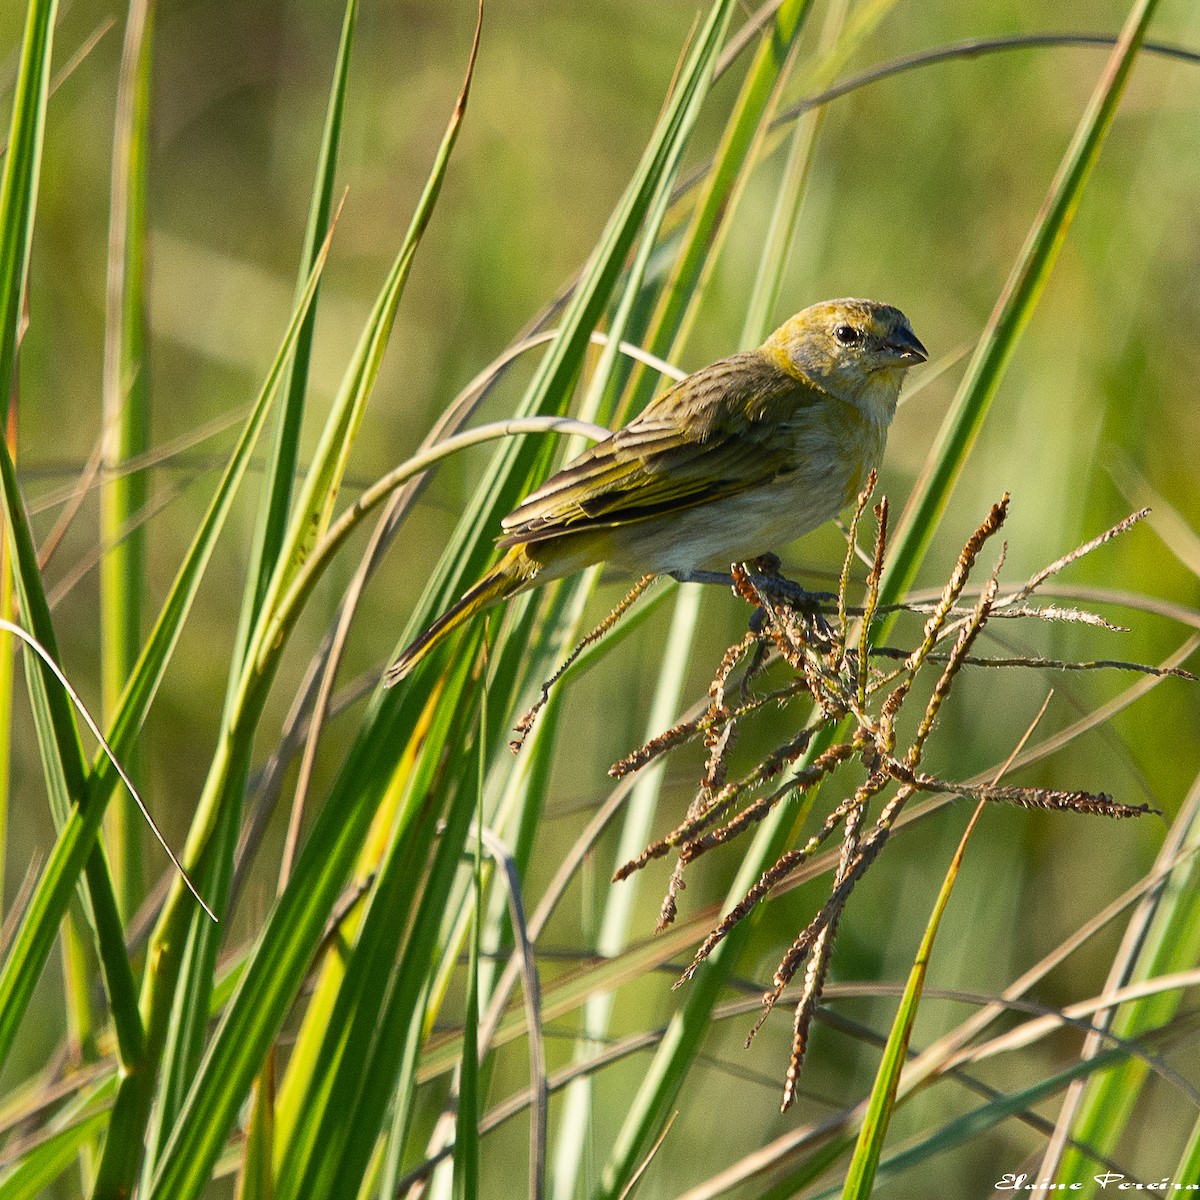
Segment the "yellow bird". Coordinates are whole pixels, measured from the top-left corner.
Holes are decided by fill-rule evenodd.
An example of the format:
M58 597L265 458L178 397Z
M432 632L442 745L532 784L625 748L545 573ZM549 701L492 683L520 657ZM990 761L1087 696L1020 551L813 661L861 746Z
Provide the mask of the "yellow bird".
M652 401L636 419L572 461L527 497L502 521L504 556L467 593L401 653L384 678L389 687L405 677L439 642L477 613L513 595L604 561L640 574L669 574L683 582L704 567L752 559L806 534L831 519L858 494L870 470L880 462L906 371L927 356L905 316L897 308L864 299L840 299L811 305L788 320L757 349L722 359L691 374Z

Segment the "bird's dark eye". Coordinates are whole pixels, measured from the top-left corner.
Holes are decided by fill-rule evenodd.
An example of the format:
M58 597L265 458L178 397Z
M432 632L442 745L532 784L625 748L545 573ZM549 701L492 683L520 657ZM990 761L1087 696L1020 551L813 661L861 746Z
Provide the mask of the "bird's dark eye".
M861 331L847 324L843 324L836 327L834 331L834 336L841 345L846 346L852 346L858 344L862 337Z

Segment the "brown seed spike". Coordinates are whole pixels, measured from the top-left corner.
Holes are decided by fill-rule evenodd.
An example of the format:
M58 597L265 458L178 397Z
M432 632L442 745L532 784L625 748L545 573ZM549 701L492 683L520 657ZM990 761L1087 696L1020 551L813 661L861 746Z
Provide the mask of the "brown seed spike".
M882 852L906 804L920 792L955 794L1024 807L1126 818L1157 811L1146 805L1121 804L1102 791L953 783L922 772L920 760L943 705L963 666L1139 670L1155 675L1178 674L1186 648L1161 668L1104 660L1074 663L1027 657L1000 659L971 657L971 649L992 616L1075 619L1075 611L1022 604L1029 593L1052 573L1127 528L1136 515L1037 575L1015 595L998 598L998 575L1005 551L971 606L962 601L981 550L1006 521L1007 493L967 539L936 604L900 603L886 610L922 613L922 629L914 647L872 645L888 543L888 508L884 499L874 508L878 524L862 609L850 610L847 597L858 524L869 502L873 478L860 496L839 584L836 610L777 575L777 563L763 560L730 566L736 593L755 608L751 631L724 652L705 700L683 721L618 764L613 773L623 774L687 740L702 737L706 749L700 784L677 827L617 871L618 880L674 849L678 853L659 915L659 930L674 920L688 865L708 851L729 843L784 804L831 780L843 765L866 774L860 784L836 797L814 832L767 868L704 939L674 987L687 981L730 932L841 830L842 838L836 871L826 900L781 956L747 1046L794 980L800 981L781 1108L786 1111L794 1101L842 914L853 890ZM906 744L898 746L902 714L916 690L916 674L935 662L941 669ZM808 700L803 717L784 723L763 748L752 734L752 718ZM751 694L750 681L768 668L788 676L771 691ZM735 692L727 689L734 667L752 647L754 655ZM757 747L752 766L740 765L747 744ZM868 810L878 796L882 807L872 824ZM806 761L814 741L829 747ZM772 779L785 772L782 783L771 790ZM774 645L783 663L767 652Z

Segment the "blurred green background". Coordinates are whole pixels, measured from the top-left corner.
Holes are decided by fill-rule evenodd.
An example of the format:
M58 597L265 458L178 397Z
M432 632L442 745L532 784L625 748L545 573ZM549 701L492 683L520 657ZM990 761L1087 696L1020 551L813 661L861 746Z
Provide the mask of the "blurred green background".
M938 585L963 539L1002 490L1013 494L1005 580L1017 581L1156 495L1157 517L1071 571L1066 579L1198 606L1200 403L1200 67L1144 53L1046 293L1022 341L929 558L924 583ZM585 260L651 132L696 8L676 1L506 2L489 5L470 107L441 200L418 256L350 474L365 484L410 454L455 393L514 338ZM868 86L828 107L777 317L832 295L868 295L903 307L932 356L925 386L897 413L881 481L896 505L906 496L1102 66L1104 49L1016 50L927 68ZM156 448L246 409L287 321L341 13L323 2L195 3L162 4L156 49L150 227L150 387ZM62 11L55 61L116 20L51 100L20 379L18 466L42 536L99 437L110 157L123 10L96 0L75 0ZM323 286L313 377L318 408L327 403L407 224L462 77L475 16L473 4L365 3L355 43L339 176L349 190ZM996 809L985 812L934 955L930 987L995 992L1148 869L1165 826ZM144 789L173 844L181 842L209 762L254 512L248 495L222 545L142 743ZM676 1196L797 1123L777 1109L791 1023L781 1010L745 1052L746 1017L715 1030L640 1196ZM607 787L606 767L641 740L668 614L664 609L570 691L559 762L527 892L535 898ZM1089 788L1175 812L1197 775L1200 702L1188 684L1169 680L1105 726L1080 738L1018 782ZM830 980L902 980L969 808L963 801L898 837L850 901ZM929 768L957 779L1002 762L1054 686L1043 732L1062 727L1128 686L1125 677L1028 674L963 680L930 746ZM482 449L443 465L364 598L343 676L385 664L486 460ZM1113 0L924 4L899 2L838 75L965 37L1058 30L1117 32L1128 7ZM689 369L734 350L783 162L776 152L755 171L680 367ZM151 474L151 495L165 504L147 525L152 610L170 582L234 432L173 451ZM880 1187L879 1195L985 1195L1002 1172L1026 1169L1039 1140L1014 1123ZM1108 608L1131 632L1005 627L1006 647L1067 657L1163 660L1187 635L1175 621ZM19 704L6 901L52 838L30 719ZM802 1082L802 1117L869 1086L877 1052L820 1026ZM608 884L609 844L542 940L547 976L589 949ZM77 577L55 612L67 669L89 702L97 699L95 571ZM775 900L741 966L751 996L825 893L820 881ZM1194 1118L1159 1080L1152 1112L1122 1147L1132 1169L1157 1180L1166 1168L1155 1147L1183 1136ZM688 694L700 698L722 649L744 629L744 606L715 590L706 599ZM1120 936L1113 928L1075 954L1035 995L1054 1006L1095 994ZM1065 1034L979 1070L996 1087L1010 1087L1069 1062L1078 1036ZM659 1026L679 1003L666 975L619 994L614 1033ZM525 1132L514 1126L485 1145L488 1195L514 1195L523 1187ZM602 1162L640 1062L634 1057L600 1076L595 1158ZM17 1057L41 1062L62 1028L55 959ZM237 912L238 929L254 929L273 897L282 815ZM46 573L52 588L96 550L96 505L89 499ZM304 648L319 640L355 564L351 553L328 574L295 642ZM694 868L682 911L722 898L738 860L733 848ZM1200 10L1193 0L1168 0L1149 37L1200 49ZM837 567L844 543L832 527L785 552L785 567L818 573ZM695 749L674 758L661 828L686 807L701 762ZM287 712L308 651L287 658L262 727L273 736ZM695 164L710 153L737 80L719 84L691 147ZM650 934L668 870L658 865L637 880L640 934ZM0 82L9 93L23 13L0 10ZM964 1014L960 1004L926 1000L914 1042L926 1044ZM486 418L509 413L532 367L523 360L486 403ZM886 1033L894 1000L834 1002L836 1009ZM936 1120L941 1093L897 1117L893 1142ZM318 786L337 768L344 745L335 722L318 761ZM552 1067L569 1058L573 1022L548 1030ZM499 1093L526 1070L520 1050L500 1058ZM628 584L616 576L600 589L597 620ZM788 85L789 100L814 89L802 66Z

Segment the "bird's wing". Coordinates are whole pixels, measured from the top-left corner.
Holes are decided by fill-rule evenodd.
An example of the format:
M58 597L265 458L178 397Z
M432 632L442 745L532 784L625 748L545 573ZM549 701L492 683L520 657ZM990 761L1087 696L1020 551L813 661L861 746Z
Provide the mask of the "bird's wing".
M786 442L777 433L799 410L821 402L824 393L789 376L756 351L719 361L692 374L652 402L638 418L570 463L529 496L502 523L505 534L498 544L508 546L664 515L728 497L768 482L792 465Z

